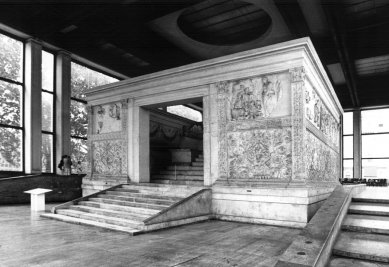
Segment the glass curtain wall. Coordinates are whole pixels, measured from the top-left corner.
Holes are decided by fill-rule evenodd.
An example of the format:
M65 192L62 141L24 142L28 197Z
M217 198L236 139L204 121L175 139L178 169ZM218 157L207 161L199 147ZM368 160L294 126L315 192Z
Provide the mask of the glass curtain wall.
M87 139L87 128L88 124L86 107L87 103L85 96L85 90L95 87L111 83L118 81L119 80L73 62L71 64L71 104L70 108L71 122L70 121L71 129L71 159L73 163L72 167L73 167L72 173L85 173L86 169L86 161L87 147L86 143Z
M42 156L41 160L42 162L42 172L49 173L54 173L53 164L55 162L54 157L54 117L55 119L54 112L55 108L54 107L54 55L45 51L42 51L42 93Z
M353 124L353 112L345 112L343 116L343 178L353 178Z
M389 108L381 109L361 111L362 145L362 177L368 179L389 178Z
M19 41L2 34L0 34L0 121L0 171L15 171L20 172L24 170L23 158L24 130L23 115L24 77L23 70L24 44Z

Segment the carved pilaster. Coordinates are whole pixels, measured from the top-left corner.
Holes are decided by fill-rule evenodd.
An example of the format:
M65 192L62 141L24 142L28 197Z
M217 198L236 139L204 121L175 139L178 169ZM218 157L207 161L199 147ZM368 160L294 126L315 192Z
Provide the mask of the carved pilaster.
M88 138L86 144L87 142L87 153L86 157L87 165L87 176L91 176L92 174L92 143L91 138L93 131L93 106L89 105L86 106L87 113L87 117L88 125L87 134Z
M219 178L228 178L228 169L227 148L227 139L226 141L227 136L226 132L227 120L227 112L226 114L227 106L227 96L226 94L228 90L228 86L227 82L221 82L216 85L219 93L218 98L218 115L219 137L219 149L218 156Z
M292 148L293 170L292 179L297 180L304 180L306 176L305 172L304 151L304 144L305 146L304 137L305 126L304 105L304 89L305 71L303 67L299 68L296 68L289 71L291 75L292 102L292 137L293 143Z
M122 154L123 158L121 171L122 169L122 174L128 175L128 170L127 166L128 158L128 144L127 146L128 138L128 99L123 99L121 100L122 110L122 141L124 145L123 146L123 152Z

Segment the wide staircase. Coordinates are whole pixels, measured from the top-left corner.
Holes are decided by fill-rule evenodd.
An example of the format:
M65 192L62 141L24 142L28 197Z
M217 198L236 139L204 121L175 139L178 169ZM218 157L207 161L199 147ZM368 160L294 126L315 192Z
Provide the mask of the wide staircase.
M206 219L211 215L211 190L200 187L174 185L176 186L153 184L130 184L128 185L120 185L83 198L54 207L51 213L40 215L43 217L76 224L95 226L107 229L124 232L133 235L146 231L159 229Z
M195 161L190 163L190 165L170 165L166 167L166 170L160 170L158 174L151 175L151 183L166 184L186 185L203 186L204 184L204 161L203 154L200 154L195 160Z
M385 189L387 196L381 198L377 195L363 196L363 194L354 197L349 207L348 212L342 224L342 230L334 247L333 252L333 256L329 265L331 267L352 267L357 267L361 266L366 267L374 267L389 266L389 190Z

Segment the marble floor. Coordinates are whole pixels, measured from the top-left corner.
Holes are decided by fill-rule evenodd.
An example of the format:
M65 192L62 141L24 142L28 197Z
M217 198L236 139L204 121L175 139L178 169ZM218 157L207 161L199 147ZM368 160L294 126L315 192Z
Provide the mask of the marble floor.
M270 267L274 265L280 256L291 243L294 237L300 233L300 229L239 223L215 220L167 229L137 236L131 236L98 228L72 224L41 218L38 212L31 212L29 205L2 205L0 209L0 267L45 266L51 267L64 266L149 266L177 266L181 267L198 266L217 266L221 267L242 266L257 266ZM46 204L47 211L54 205Z

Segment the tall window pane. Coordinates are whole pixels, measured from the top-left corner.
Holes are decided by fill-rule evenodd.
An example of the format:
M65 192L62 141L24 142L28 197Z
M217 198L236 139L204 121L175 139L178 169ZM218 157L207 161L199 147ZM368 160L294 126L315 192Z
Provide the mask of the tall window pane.
M96 71L90 69L81 65L71 62L71 97L79 99L85 99L85 90L88 89L118 81L119 80Z
M82 137L86 137L87 135L87 128L88 124L87 117L86 106L84 103L72 100L71 103L71 109L70 107L71 115L71 135L73 136Z
M346 135L352 135L353 133L353 112L345 112L343 115L343 134Z
M380 133L389 132L389 109L379 109L375 110L371 110L363 111L361 112L362 122L362 134L369 133Z
M362 158L379 158L388 157L389 159L389 134L380 134L378 135L362 135Z
M21 114L21 105L22 101L21 97L22 93L22 86L6 82L0 80L0 124L3 124L15 126L21 126L22 119Z
M4 35L0 34L0 77L6 78L12 80L20 82L22 81L23 71L23 43Z
M343 160L343 177L346 178L353 178L353 160L351 159L349 160Z
M86 163L87 147L86 140L82 139L75 138L71 138L71 159L73 163L72 168L73 168L72 173L78 173L78 174L82 173L86 173Z
M22 130L11 128L0 127L0 171L22 171Z
M386 178L386 180L389 176L389 159L363 159L362 162L362 177L368 179L373 179L378 178L376 179L382 178Z
M343 151L343 158L353 158L353 136L344 136Z
M42 156L41 160L42 164L42 172L46 172L50 173L53 172L53 136L50 134L42 134Z
M42 51L42 89L52 92L54 87L54 55L45 51Z
M53 130L53 95L49 93L43 92L42 93L42 130L50 132L54 131Z

